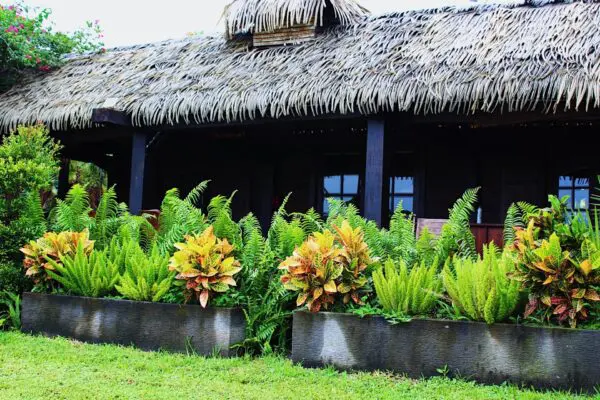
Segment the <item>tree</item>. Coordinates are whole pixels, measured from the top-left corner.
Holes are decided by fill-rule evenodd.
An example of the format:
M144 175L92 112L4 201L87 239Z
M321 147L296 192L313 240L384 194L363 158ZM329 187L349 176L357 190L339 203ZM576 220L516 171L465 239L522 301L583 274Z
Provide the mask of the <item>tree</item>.
M84 27L72 33L54 32L50 21L51 9L31 9L20 2L13 5L6 5L0 4L0 92L5 90L13 84L27 71L39 71L46 72L61 65L66 54L104 51L101 39L103 35L98 21L86 22Z

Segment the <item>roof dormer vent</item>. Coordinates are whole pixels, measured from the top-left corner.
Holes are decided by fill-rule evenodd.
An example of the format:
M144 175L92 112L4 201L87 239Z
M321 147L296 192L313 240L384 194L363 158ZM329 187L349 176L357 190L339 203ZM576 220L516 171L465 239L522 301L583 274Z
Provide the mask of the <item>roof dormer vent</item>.
M317 29L337 25L352 25L362 20L369 15L369 11L358 4L356 0L234 0L225 8L224 17L226 22L227 36L230 40L241 35L251 35L254 46L259 47L274 46L299 43L312 40L316 37Z

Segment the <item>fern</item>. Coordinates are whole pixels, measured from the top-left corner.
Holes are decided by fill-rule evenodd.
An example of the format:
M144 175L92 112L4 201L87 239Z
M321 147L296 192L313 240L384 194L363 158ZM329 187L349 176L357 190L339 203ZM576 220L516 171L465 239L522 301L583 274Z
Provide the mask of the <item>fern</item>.
M413 315L424 315L430 313L436 304L441 288L441 282L437 276L437 260L428 266L424 262L414 267L409 271L405 262L400 260L398 267L389 259L383 267L373 273L373 281L378 298L385 312L396 315L408 316Z
M466 258L455 257L452 261L448 260L442 272L442 276L445 288L457 313L475 321L484 321L490 324L504 320L512 315L520 299L519 282L511 279L507 276L515 269L515 264L508 252L500 253L493 243L484 248L484 256L476 261Z
M175 243L181 242L186 235L196 233L202 232L208 225L206 217L203 212L194 205L199 195L207 185L208 181L205 181L196 186L185 199L181 199L179 193L178 189L172 189L166 192L161 205L159 221L159 229L156 236L155 241L161 253L168 254L173 252Z
M60 263L46 256L46 260L53 266L54 270L48 270L48 276L61 284L67 292L77 295L92 297L102 297L112 293L119 278L119 271L117 266L109 260L104 252L98 251L93 251L88 255L85 254L83 242L80 241L74 255L67 255L60 258Z
M86 229L90 229L92 222L90 215L91 209L89 201L89 195L83 186L76 183L68 192L64 200L58 199L56 207L52 210L51 217L53 230L57 231L68 231L81 232Z
M175 273L168 271L169 257L162 255L155 245L147 255L142 249L137 242L131 241L127 241L121 246L114 242L109 251L109 259L112 252L112 258L116 260L119 270L123 271L118 283L115 287L118 292L126 298L138 301L147 301L158 302L171 288L173 284Z
M449 218L442 228L441 233L437 241L437 256L441 263L448 258L456 255L475 260L477 255L475 240L470 227L470 216L474 212L479 188L469 189L457 200L449 211Z
M119 204L117 200L117 196L114 187L111 187L103 193L99 201L90 229L90 237L96 242L95 245L97 249L103 249L109 242L111 237L117 233L121 223L120 215L123 209Z
M214 228L215 235L220 238L226 238L237 249L241 248L242 241L240 228L232 219L231 203L236 192L235 192L228 198L221 196L217 196L212 199L211 200L208 206L208 221Z

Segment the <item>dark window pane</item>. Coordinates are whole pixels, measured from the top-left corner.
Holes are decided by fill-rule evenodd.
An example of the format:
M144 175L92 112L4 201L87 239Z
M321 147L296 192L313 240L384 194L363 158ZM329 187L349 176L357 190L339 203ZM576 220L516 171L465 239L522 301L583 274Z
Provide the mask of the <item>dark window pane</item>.
M411 177L394 177L394 193L414 193L413 178Z
M327 215L329 210L329 203L326 198L323 203L323 214Z
M572 177L570 176L560 176L559 179L559 187L568 187L572 186Z
M589 178L575 178L575 187L582 187L587 188L590 186L589 183Z
M576 189L575 191L574 208L584 210L588 209L589 201L589 190L587 189Z
M324 186L325 194L337 193L341 193L341 176L339 175L335 175L333 176L325 176L324 179Z
M358 183L359 179L358 175L344 175L344 193L342 194L357 194L358 192Z

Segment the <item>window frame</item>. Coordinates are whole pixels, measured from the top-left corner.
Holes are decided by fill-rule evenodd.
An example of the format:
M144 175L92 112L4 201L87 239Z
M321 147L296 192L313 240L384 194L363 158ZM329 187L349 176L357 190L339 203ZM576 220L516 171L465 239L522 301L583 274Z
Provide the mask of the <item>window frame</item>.
M411 210L407 210L403 205L404 211L408 213L415 214L416 200L416 176L412 175L404 174L402 175L398 174L394 174L389 176L388 204L388 210L391 216L395 212L394 201L397 198L409 197L412 198L412 205ZM412 179L412 192L395 191L396 187L395 180L398 178L408 178Z
M570 210L575 212L588 211L590 210L590 203L592 194L592 190L591 179L587 175L583 174L562 174L558 176L557 195L561 198L560 191L568 191L569 201L568 205ZM575 200L575 195L577 191L582 189L587 190L587 207L585 208L576 207ZM561 185L561 178L568 177L571 181L569 185ZM577 180L582 180L580 179L584 179L588 182L584 185L577 184Z

